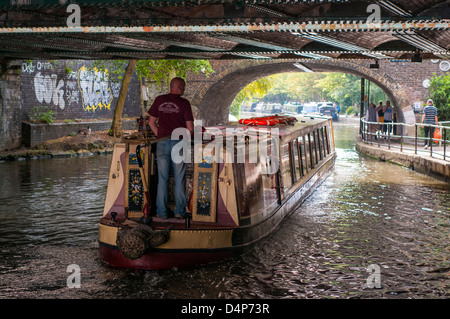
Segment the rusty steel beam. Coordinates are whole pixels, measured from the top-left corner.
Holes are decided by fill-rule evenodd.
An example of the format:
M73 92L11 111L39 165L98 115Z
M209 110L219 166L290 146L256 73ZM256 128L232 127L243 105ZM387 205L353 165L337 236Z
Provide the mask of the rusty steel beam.
M268 5L279 4L316 3L318 0L237 0L233 1L225 0L192 0L188 1L182 0L130 0L126 1L122 0L76 0L75 3L81 6L89 7L87 6L96 7L100 6L104 7L127 6L149 6L158 7L171 5L172 6L180 6L178 7L197 5L209 5L234 3L240 5L247 4ZM64 6L74 2L70 0L7 0L0 4L0 8L19 7L44 8L51 8ZM321 3L345 3L350 0L320 0Z
M85 50L73 51L67 50L65 51L35 52L33 53L40 53L51 54L56 56L60 55L71 56L92 56L127 55L150 57L155 55L160 56L170 55L193 56L201 57L206 54L216 54L219 52L196 52L179 50L149 51L103 51ZM373 57L369 57L366 55L372 51L311 51L272 51L268 52L264 51L234 50L225 51L219 53L223 55L248 56L256 57L258 56L266 58L267 55L271 55L292 54L315 59L322 58L326 59L331 57L323 56L326 54L359 54L361 59L373 59ZM22 51L14 49L2 48L0 51L0 55L10 54L4 51L12 51L18 54L25 55L30 51ZM382 54L397 53L412 53L415 51L376 51L376 53Z
M394 31L417 30L450 30L450 19L435 21L416 21L412 20L399 22L392 21L388 21L377 23L369 23L365 21L343 21L335 22L329 21L313 22L250 24L199 25L184 25L180 26L174 25L134 26L91 26L69 27L14 27L0 28L0 34L31 33L157 33L161 32L168 33L201 32L207 33L228 32L299 32L303 31L308 32L341 32L364 31Z

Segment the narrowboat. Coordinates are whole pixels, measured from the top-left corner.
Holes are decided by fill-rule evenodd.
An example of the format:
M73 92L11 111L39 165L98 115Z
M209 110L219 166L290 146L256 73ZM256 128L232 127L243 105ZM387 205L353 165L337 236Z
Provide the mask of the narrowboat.
M199 134L196 126L193 140L185 142L186 151L186 193L188 200L186 219L170 217L165 219L157 218L155 205L157 178L156 137L124 138L122 142L115 145L112 156L103 215L99 222L99 258L107 264L115 267L154 270L196 266L226 259L247 250L277 229L284 217L293 212L297 207L334 169L335 158L334 139L331 119L305 116L289 117L275 115L267 118L266 123L259 118L255 120L204 128ZM169 181L169 206L174 210L173 175Z

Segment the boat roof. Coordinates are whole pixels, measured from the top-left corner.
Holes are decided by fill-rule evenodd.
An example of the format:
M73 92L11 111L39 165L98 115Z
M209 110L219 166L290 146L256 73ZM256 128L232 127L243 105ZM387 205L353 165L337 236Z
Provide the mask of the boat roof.
M323 126L325 122L329 121L330 117L318 116L306 116L300 115L291 117L296 117L297 121L293 125L281 124L273 126L257 125L259 126L241 124L237 122L230 122L224 125L216 126L209 126L204 128L214 136L214 131L220 130L224 136L231 133L235 135L238 134L251 135L263 132L273 133L272 129L276 128L281 139L290 139L302 135L311 129L317 128Z

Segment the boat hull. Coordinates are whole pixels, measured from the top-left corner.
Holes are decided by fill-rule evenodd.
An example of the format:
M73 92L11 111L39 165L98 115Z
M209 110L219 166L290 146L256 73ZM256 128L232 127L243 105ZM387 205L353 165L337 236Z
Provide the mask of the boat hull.
M190 228L186 229L175 229L171 231L170 240L166 243L151 250L140 258L135 260L128 259L121 253L116 244L116 239L119 226L100 222L99 251L99 259L113 267L154 270L191 267L219 261L233 257L247 250L277 229L283 219L294 211L297 206L311 194L314 190L334 169L335 153L333 153L314 170L291 194L284 199L281 205L267 215L260 215L264 218L258 219L248 225L234 228L220 229L215 228L205 229Z
M186 268L198 265L206 264L224 260L233 257L233 249L226 249L198 251L182 250L155 250L150 252L135 260L131 260L125 257L116 246L110 246L100 242L99 251L99 258L108 265L121 268L127 268L149 270L159 270L177 268Z

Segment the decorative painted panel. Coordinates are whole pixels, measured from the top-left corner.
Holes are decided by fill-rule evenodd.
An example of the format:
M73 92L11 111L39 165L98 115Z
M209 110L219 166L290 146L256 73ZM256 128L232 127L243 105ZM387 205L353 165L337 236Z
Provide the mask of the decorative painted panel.
M126 149L126 177L127 185L125 185L125 205L127 212L129 218L138 218L143 216L143 208L146 203L146 199L144 195L144 188L136 154L136 147L140 141L136 140L128 142ZM144 147L141 147L141 156L143 164L143 171L148 174L148 146ZM148 181L148 175L147 177L147 183Z
M199 172L197 176L197 186L196 190L197 196L197 209L196 214L206 216L211 216L211 212L212 190L213 186L212 185L212 172Z
M142 212L144 204L144 190L140 173L139 169L129 169L128 174L129 178L128 179L128 207L129 211L138 211Z
M216 220L217 187L218 163L213 160L214 155L212 156L203 157L203 153L199 155L202 156L196 160L194 164L193 189L193 208L192 217L193 221L215 222Z

